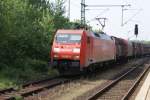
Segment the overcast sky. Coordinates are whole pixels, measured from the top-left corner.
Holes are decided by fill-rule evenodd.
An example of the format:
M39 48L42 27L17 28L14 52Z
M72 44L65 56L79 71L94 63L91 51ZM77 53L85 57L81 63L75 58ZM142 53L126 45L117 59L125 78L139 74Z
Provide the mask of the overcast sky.
M137 39L140 40L150 40L150 4L150 0L85 0L86 4L89 5L114 5L131 4L131 7L124 7L129 10L125 10L124 13L124 23L127 22L122 28L121 23L121 7L111 7L91 8L88 9L100 9L98 10L86 10L86 21L88 21L90 25L94 27L96 29L98 29L100 26L96 24L99 24L98 21L94 20L95 17L105 17L109 19L107 20L106 21L106 26L104 29L104 30L107 34L116 36L121 37L125 39L136 39L134 35L134 25L137 24L139 25L139 34ZM71 16L71 18L70 16L71 21L78 19L80 19L80 14L81 16L80 10L81 12L81 5L80 7L81 0L71 0L71 13L70 11ZM66 0L66 5L65 3L66 9L66 17L68 12L67 10L68 4L68 0Z

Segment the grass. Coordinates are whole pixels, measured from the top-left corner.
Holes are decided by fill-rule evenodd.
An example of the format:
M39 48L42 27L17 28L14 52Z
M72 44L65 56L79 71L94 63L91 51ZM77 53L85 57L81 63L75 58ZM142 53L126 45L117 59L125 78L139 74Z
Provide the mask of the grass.
M21 86L20 85L29 81L31 81L44 78L45 77L50 77L58 75L57 71L55 70L49 69L47 72L43 73L32 72L32 75L31 73L27 74L26 72L22 74L18 73L13 73L14 74L11 78L12 73L10 73L6 75L6 74L3 73L5 72L0 72L1 73L0 76L1 74L0 79L0 89L5 89L6 88L13 87L17 88Z
M29 81L31 81L41 79L45 77L50 77L58 75L58 74L57 70L54 70L48 67L49 66L45 63L47 62L33 60L32 61L24 62L26 63L21 63L20 67L19 65L18 65L11 67L13 66L5 66L1 67L0 72L0 89L2 89L12 87L16 87L16 88L20 87L20 85Z
M15 86L14 82L8 79L6 79L0 78L0 89L8 88L13 86L14 87Z

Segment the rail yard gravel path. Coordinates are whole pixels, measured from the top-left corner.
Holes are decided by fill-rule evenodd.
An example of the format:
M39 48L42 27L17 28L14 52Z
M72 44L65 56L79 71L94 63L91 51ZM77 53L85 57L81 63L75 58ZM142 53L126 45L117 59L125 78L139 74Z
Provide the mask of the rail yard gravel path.
M118 65L112 66L115 68L110 68L106 70L102 71L101 71L97 74L94 76L86 78L84 77L77 80L73 81L69 83L64 84L59 86L56 86L56 87L49 90L46 90L38 94L36 94L32 96L25 98L25 100L75 100L82 95L86 93L89 93L87 92L96 88L102 84L103 83L109 80L119 73L120 72L128 68L133 66L133 65L137 64L143 60L144 59L139 59L137 60L132 60L127 63L127 64ZM111 66L110 64L109 66Z

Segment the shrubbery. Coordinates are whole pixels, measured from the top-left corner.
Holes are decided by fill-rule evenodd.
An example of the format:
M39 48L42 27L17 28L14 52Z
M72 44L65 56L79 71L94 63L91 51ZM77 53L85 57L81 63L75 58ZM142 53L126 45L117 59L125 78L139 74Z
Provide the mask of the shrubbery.
M56 3L48 2L48 0L0 0L0 77L1 79L5 78L18 80L20 81L36 79L37 77L41 77L42 75L47 73L48 69L49 56L50 48L51 41L55 31L59 28L68 27L70 27L71 23L67 21L69 20L63 16L64 10L62 3L64 1L60 0L56 0Z

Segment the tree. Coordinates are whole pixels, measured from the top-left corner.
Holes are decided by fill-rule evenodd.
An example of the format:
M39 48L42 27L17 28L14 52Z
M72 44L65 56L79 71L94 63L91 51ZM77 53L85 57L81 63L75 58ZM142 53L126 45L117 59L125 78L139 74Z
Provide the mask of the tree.
M1 70L10 71L6 73L10 76L11 72L15 75L17 75L13 73L19 73L19 76L27 76L26 72L29 73L31 72L32 74L36 73L40 73L43 71L48 67L47 64L49 60L50 44L54 34L53 34L58 28L62 28L68 24L68 19L63 16L64 12L64 8L62 4L60 5L61 1L54 3L49 2L46 0L1 0L0 3L0 56L0 60L1 58L0 64ZM28 78L30 78L29 75Z

